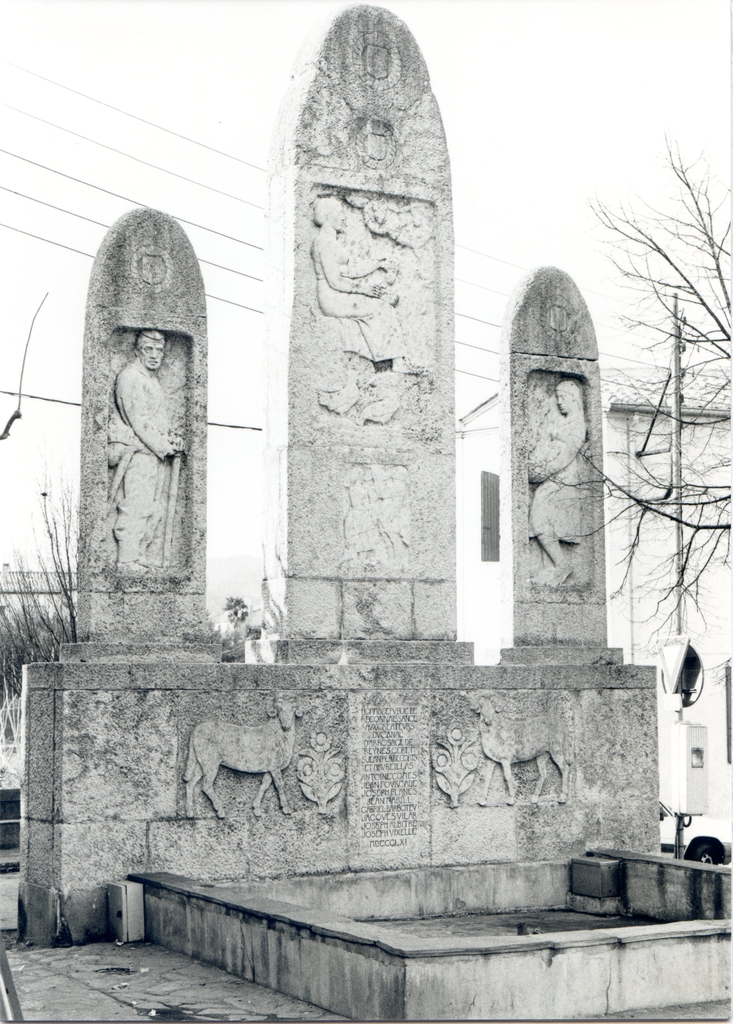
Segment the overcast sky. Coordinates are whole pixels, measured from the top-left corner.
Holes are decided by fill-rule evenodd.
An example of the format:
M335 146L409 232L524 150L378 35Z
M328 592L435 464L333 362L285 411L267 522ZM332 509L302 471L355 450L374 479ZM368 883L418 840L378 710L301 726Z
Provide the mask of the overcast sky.
M0 362L0 390L15 389L31 317L46 292L50 293L37 320L28 354L24 392L79 403L85 302L91 259L111 222L136 205L153 206L198 225L183 224L201 261L208 299L210 364L209 420L253 427L263 424L263 328L261 278L266 164L270 136L297 51L309 30L345 7L327 0L0 0L3 36L0 46L0 254L4 315ZM453 174L456 243L456 339L495 352L507 296L529 267L554 263L575 277L595 319L603 369L632 368L646 358L643 337L627 338L614 318L624 305L587 203L595 194L611 203L639 196L660 204L672 185L663 163L665 134L676 140L688 158L705 152L715 173L727 177L729 160L728 6L725 0L399 0L385 5L407 23L424 53L446 129ZM23 417L0 447L0 561L13 562L14 549L27 549L45 466L56 481L78 476L79 408L24 398ZM213 427L209 431L209 555L260 554L262 433ZM459 417L496 391L497 355L457 345L456 412ZM16 405L12 396L0 395L0 428Z

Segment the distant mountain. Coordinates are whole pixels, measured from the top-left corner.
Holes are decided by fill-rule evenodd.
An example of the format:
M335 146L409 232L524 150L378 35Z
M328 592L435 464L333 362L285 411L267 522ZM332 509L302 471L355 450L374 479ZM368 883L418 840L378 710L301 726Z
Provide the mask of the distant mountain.
M207 579L206 602L207 608L216 621L223 613L224 605L228 597L243 597L252 606L257 607L261 605L262 559L255 556L226 556L207 559Z

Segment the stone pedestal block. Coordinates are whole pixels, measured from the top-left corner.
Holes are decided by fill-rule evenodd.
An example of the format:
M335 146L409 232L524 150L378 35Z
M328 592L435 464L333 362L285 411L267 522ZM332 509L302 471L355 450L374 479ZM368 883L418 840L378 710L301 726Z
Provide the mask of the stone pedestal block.
M26 795L21 832L22 875L20 927L23 938L40 944L88 941L106 935L105 885L132 872L169 871L207 882L260 882L276 897L278 883L323 873L341 876L363 872L387 887L395 873L419 868L556 861L583 854L589 845L650 851L658 848L656 706L654 669L614 664L477 666L428 660L419 663L363 664L260 664L73 662L28 666L24 698ZM502 757L512 764L506 773L497 761Z
M455 485L452 219L449 164L441 120L421 52L404 23L384 9L357 5L342 12L300 59L280 115L270 158L269 245L266 291L268 376L263 634L268 640L455 640Z

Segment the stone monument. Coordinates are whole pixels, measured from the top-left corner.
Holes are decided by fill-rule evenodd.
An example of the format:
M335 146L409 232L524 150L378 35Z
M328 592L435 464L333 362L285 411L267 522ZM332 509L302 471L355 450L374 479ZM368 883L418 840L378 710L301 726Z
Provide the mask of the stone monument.
M502 536L507 539L502 552L502 602L505 648L522 648L523 656L558 657L562 660L597 657L607 645L600 377L595 332L585 302L570 276L554 267L542 267L530 273L520 284L509 302L501 343L501 432Z
M404 24L384 10L358 5L336 18L319 41L302 54L279 119L270 157L268 313L267 338L268 376L263 641L249 646L251 660L337 662L342 655L363 660L470 659L470 653L456 643L455 615L453 238L449 163L441 119L422 54Z
M447 157L440 119L420 51L406 27L387 10L358 6L343 11L303 55L280 121L273 153L268 300L268 399L265 639L251 647L249 664L214 664L196 642L203 498L199 438L205 420L200 355L189 295L162 309L156 286L167 281L160 249L143 255L145 311L128 304L133 246L123 231L104 252L121 252L111 290L98 350L88 348L85 389L94 403L82 441L90 478L82 530L93 540L81 588L92 597L84 642L59 664L30 666L25 691L27 801L24 807L21 936L40 944L101 938L107 933L105 885L130 873L156 873L186 903L189 882L236 884L238 893L320 907L349 896L354 915L394 916L409 891L423 913L558 903L567 891L567 859L593 845L650 850L658 843L654 671L607 658L559 664L555 635L526 634L525 643L550 643L549 663L473 666L472 645L455 643L455 534L451 221ZM580 392L587 431L592 431L591 360L548 357L544 348L532 360L548 421L570 420L559 434L565 450L580 442ZM180 592L187 654L174 662L168 608ZM155 430L139 428L130 379L146 398ZM537 471L536 488L558 471L570 487L569 461ZM536 584L539 595L577 582L568 575ZM268 945L282 925L258 905ZM579 601L598 580L580 575ZM585 534L554 529L562 544ZM553 536L537 528L551 559ZM520 543L528 544L527 497ZM188 923L202 920L186 905Z
M79 575L79 644L65 647L65 660L109 655L138 659L218 657L205 644L205 531L207 339L204 288L196 256L183 230L171 217L152 209L137 209L121 217L107 233L93 265L88 296L84 350Z

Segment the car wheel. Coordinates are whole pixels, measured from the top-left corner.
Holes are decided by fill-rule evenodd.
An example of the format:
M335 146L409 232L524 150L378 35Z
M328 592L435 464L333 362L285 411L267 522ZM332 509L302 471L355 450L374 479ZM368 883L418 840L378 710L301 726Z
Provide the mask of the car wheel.
M723 845L719 840L709 837L701 837L692 841L688 846L684 855L684 859L689 860L693 860L702 863L717 865L722 864L724 859L724 849Z

